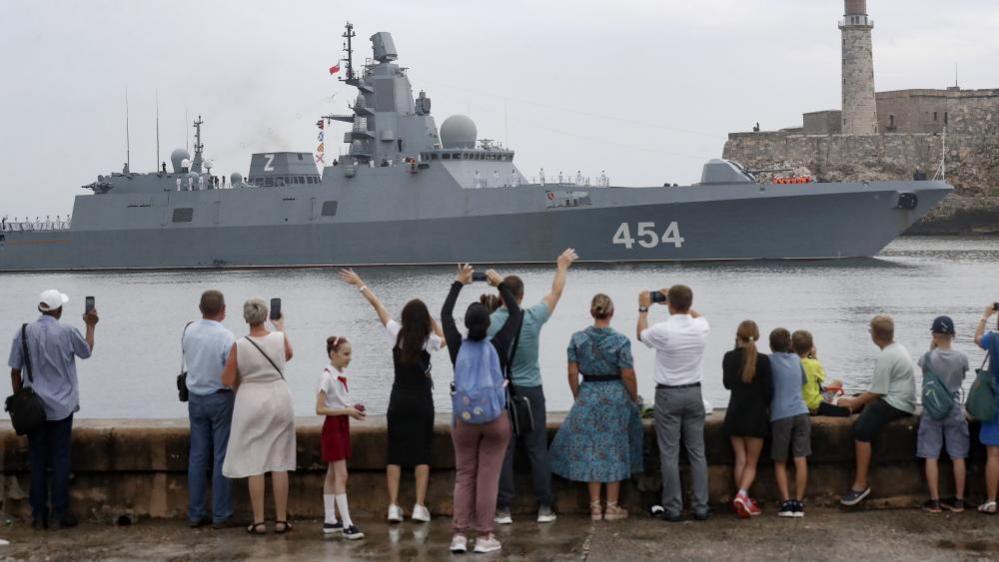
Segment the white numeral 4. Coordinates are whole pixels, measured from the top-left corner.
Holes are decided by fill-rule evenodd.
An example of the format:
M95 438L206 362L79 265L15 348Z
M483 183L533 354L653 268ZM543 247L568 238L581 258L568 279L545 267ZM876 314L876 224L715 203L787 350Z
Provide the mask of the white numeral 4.
M644 248L652 249L661 244L672 244L676 248L682 248L685 239L680 235L678 222L674 221L669 223L660 239L654 222L638 222L636 232L638 244ZM637 239L631 236L631 229L628 223L621 223L611 240L614 245L622 245L627 249L632 249Z

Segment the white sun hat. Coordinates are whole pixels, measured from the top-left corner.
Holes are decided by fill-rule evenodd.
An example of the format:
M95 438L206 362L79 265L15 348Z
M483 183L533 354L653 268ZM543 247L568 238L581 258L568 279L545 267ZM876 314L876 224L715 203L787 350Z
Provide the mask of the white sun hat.
M49 289L41 293L39 297L39 310L46 312L50 312L60 308L69 301L69 297L57 290L53 289Z

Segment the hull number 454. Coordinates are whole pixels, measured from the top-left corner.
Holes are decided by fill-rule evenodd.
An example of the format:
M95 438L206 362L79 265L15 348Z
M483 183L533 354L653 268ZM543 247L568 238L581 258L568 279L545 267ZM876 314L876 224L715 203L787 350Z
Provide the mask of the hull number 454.
M682 248L685 239L680 235L678 222L674 221L667 225L661 237L654 222L637 222L635 232L635 237L632 237L632 231L629 223L621 223L612 239L613 245L622 245L627 249L632 249L635 243L644 248L655 248L662 244L671 244L676 248Z

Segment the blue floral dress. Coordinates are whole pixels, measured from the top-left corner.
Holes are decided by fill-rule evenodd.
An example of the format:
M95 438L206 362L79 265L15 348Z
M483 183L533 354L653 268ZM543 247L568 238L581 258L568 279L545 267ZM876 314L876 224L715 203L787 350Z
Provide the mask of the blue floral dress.
M567 417L553 440L550 450L552 472L573 481L590 482L618 482L643 471L642 449L643 429L638 409L621 380L582 382L578 396ZM623 369L634 368L629 339L613 329L590 327L573 335L567 350L569 363L578 363L580 375L616 375Z

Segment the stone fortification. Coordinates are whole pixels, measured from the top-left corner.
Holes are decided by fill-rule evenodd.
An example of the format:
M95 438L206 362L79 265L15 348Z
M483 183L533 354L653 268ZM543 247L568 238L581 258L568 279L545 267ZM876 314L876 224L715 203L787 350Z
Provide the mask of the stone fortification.
M943 150L943 135L935 133L888 133L871 135L805 134L798 132L779 131L754 133L731 133L725 145L723 157L740 163L751 170L788 170L784 172L757 174L762 182L776 175L810 175L822 182L898 180L911 180L918 169L932 179L940 163ZM999 106L995 111L988 109L989 101L978 106L974 118L962 112L950 119L959 121L968 133L948 134L946 138L946 179L957 191L913 229L913 233L959 234L973 232L999 232L999 130Z

